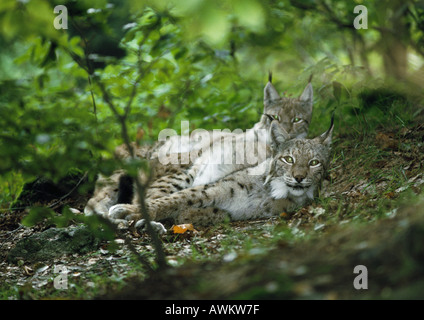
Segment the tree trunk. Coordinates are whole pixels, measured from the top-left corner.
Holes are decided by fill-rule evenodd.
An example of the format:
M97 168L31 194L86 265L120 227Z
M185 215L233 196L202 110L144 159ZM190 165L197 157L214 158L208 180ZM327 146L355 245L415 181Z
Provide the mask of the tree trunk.
M394 35L390 33L382 33L382 49L384 69L387 77L395 78L400 80L405 78L407 73L407 50L406 46L402 43L402 39L399 38L399 35Z
M407 74L407 44L410 39L410 32L407 20L408 7L403 0L390 1L391 7L386 11L390 13L386 17L387 25L380 28L379 29L381 37L380 42L380 48L382 51L383 63L386 76L400 80L405 78Z

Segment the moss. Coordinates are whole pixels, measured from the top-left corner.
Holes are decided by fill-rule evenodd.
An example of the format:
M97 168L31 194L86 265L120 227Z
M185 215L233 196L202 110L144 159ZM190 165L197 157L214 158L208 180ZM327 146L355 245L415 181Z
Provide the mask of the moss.
M20 260L31 263L38 261L48 261L66 254L85 254L97 249L100 242L86 226L73 226L71 227L61 229L57 228L52 228L40 233L35 234L29 237L25 238L18 242L14 248L10 251L7 260L12 263L15 263Z

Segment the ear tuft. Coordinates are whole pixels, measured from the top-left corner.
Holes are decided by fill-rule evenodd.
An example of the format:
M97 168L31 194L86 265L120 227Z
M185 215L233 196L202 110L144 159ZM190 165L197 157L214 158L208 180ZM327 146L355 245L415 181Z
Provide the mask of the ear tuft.
M333 112L331 119L331 121L330 128L320 136L319 137L320 142L325 145L330 146L332 141L332 134L334 126L334 114Z
M311 83L313 76L312 72L308 80L308 83Z

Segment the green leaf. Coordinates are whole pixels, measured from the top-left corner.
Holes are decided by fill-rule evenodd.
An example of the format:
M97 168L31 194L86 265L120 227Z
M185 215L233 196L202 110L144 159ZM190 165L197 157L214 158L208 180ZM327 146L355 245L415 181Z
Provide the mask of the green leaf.
M30 209L30 211L27 216L25 216L22 220L22 224L27 227L31 227L45 219L51 219L56 215L54 211L52 209L45 207L34 207Z

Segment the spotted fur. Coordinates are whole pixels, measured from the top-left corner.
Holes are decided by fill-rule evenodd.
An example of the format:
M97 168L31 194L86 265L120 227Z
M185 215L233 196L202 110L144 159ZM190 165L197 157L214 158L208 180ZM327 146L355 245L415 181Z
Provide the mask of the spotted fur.
M153 182L148 189L146 197L150 199L157 199L188 188L212 183L234 172L257 165L270 156L268 131L272 122L287 133L284 139L288 139L296 137L306 137L312 114L312 108L313 92L311 83L308 84L300 97L296 98L281 97L270 80L264 88L264 110L259 122L245 133L229 133L223 132L217 136L215 140L204 139L194 145L184 147L181 138L170 139L165 143L159 144L150 149L144 147L135 149L138 157L154 159L156 163ZM121 170L114 174L112 179L100 177L93 196L89 201L84 211L88 214L96 213L105 214L105 210L118 202L118 207L114 206L115 211L119 206L118 199L128 199L120 194L119 181L125 173ZM178 157L183 157L187 154L180 151L190 151L190 158L193 162L186 164L162 165L158 159L161 149L168 156L172 156L175 150L179 151ZM117 158L129 158L129 152L123 145L117 148ZM222 150L219 146L232 144L231 153ZM227 157L231 160L224 163L214 163L214 160ZM235 159L245 159L238 164ZM138 199L134 197L132 203L137 203ZM198 140L196 135L193 140ZM109 181L105 185L104 180Z
M292 209L297 206L302 206L313 200L315 192L319 187L330 162L330 153L333 125L323 134L313 139L299 138L287 140L281 138L286 135L276 122L273 122L270 129L271 145L273 155L258 165L234 172L215 182L205 185L195 186L180 190L170 195L153 199L152 197L146 201L151 219L158 221L169 218L175 218L178 222L181 217L185 218L187 210L191 210L190 218L192 223L209 224L223 218L225 212L233 220L243 220L273 216ZM140 209L135 203L130 205L117 205L112 207L109 212L110 218L116 219L128 218L137 220L141 218ZM193 211L193 209L206 209L210 211ZM139 221L136 225L144 224Z

